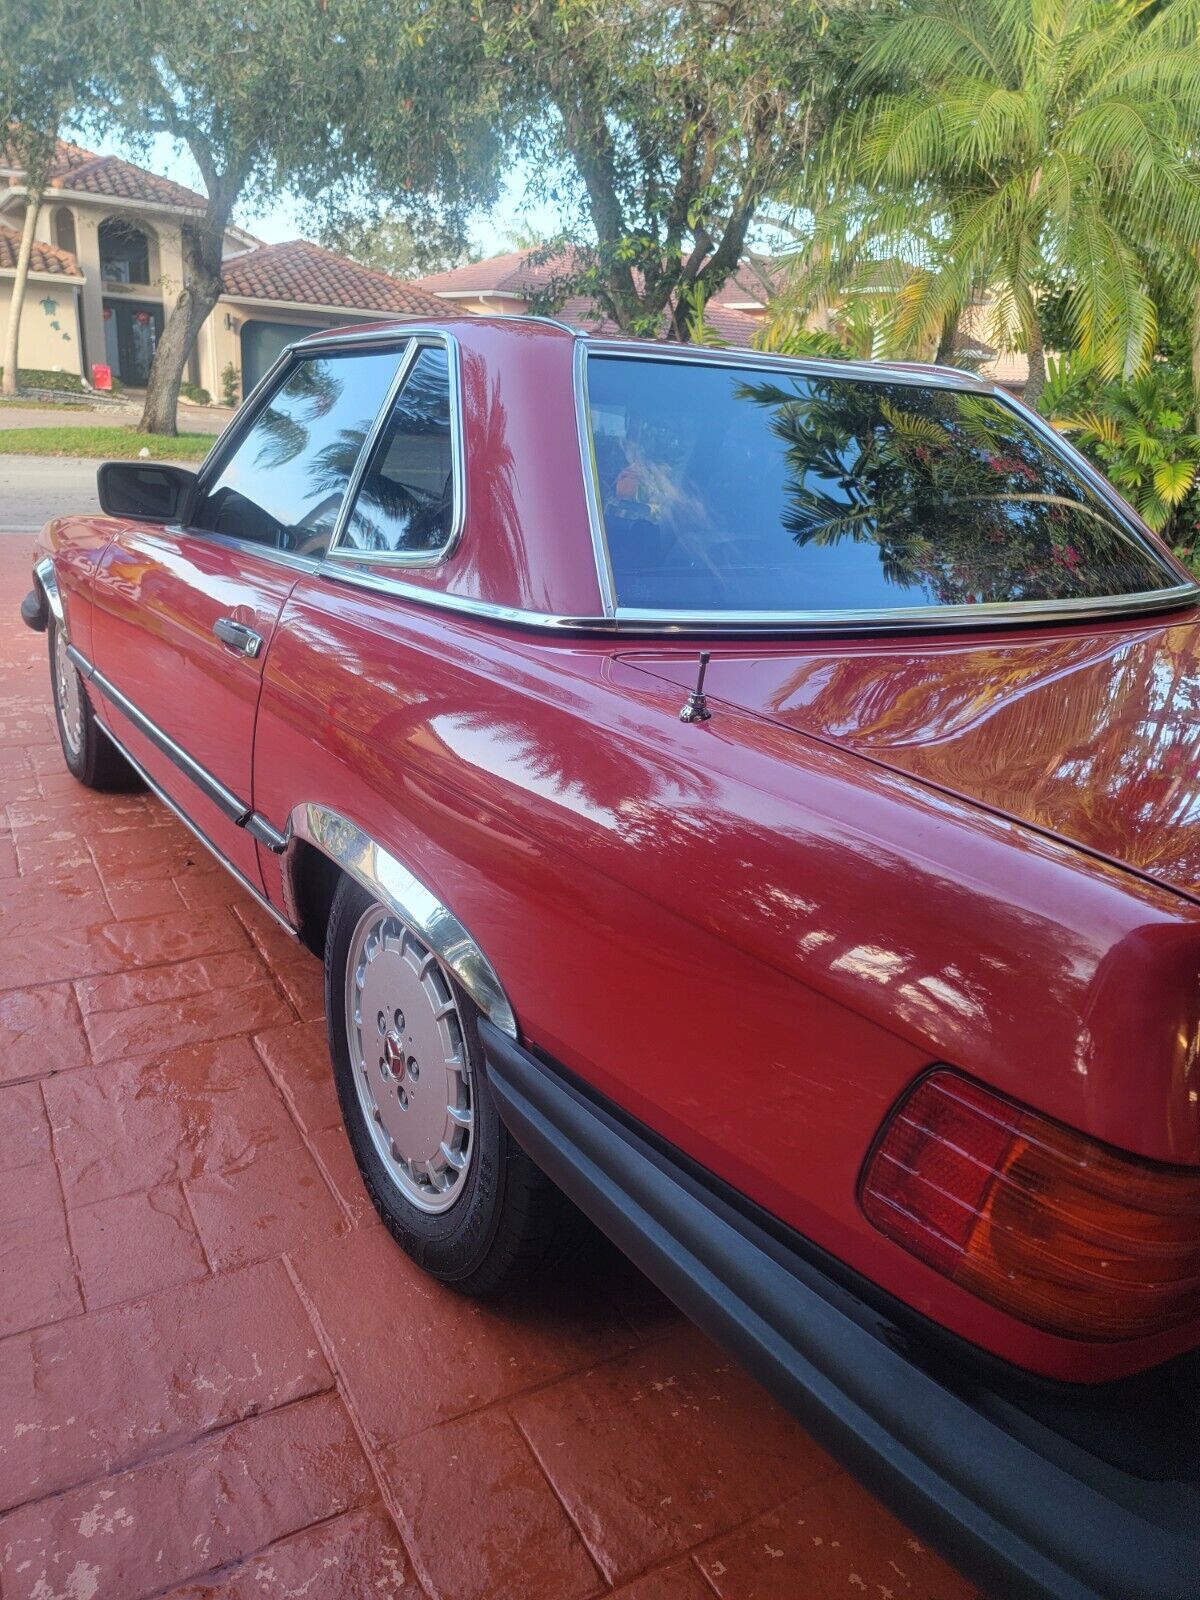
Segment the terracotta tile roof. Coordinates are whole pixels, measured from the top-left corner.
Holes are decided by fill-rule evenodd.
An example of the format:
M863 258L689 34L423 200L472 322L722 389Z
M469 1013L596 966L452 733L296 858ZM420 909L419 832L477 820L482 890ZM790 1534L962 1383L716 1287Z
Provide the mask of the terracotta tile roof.
M705 321L729 347L749 348L760 325L754 317L719 306L714 300L706 307ZM611 319L599 314L596 303L592 298L579 296L567 301L556 314L560 320L589 332L614 338L622 336L616 324ZM665 336L667 318L664 314L663 331Z
M452 307L415 287L301 239L262 247L226 260L221 267L225 293L230 297L339 307L441 319L454 314Z
M502 294L522 299L549 287L555 278L564 275L570 268L570 253L559 253L543 261L535 250L511 252L415 280L416 286L431 294ZM780 273L780 265L767 257L752 257L740 264L737 270L711 299L710 306L725 306L751 302L764 305L769 297L768 286Z
M444 293L490 292L508 294L516 298L525 298L537 290L546 288L556 276L560 276L568 268L570 257L565 253L559 253L544 261L536 259L538 251L521 250L507 253L415 280L415 286L431 294Z
M75 255L49 244L34 240L30 265L31 271L65 276L82 277ZM16 230L0 225L0 272L15 272L21 234Z
M86 193L117 200L137 200L173 208L201 209L207 204L204 196L170 179L159 176L119 157L98 155L66 140L58 140L48 186L61 190ZM20 172L19 158L10 138L6 137L0 150L0 165Z

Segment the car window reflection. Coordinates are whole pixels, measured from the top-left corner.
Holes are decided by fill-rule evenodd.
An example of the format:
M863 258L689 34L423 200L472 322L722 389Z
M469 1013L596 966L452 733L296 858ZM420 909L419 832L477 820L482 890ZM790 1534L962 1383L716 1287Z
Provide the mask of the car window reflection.
M603 357L589 363L589 396L602 510L620 603L645 607L727 610L847 610L1086 598L1147 592L1176 582L1074 465L1001 401L982 393L832 377L766 375L760 370Z
M346 489L366 437L382 404L400 358L397 350L306 357L297 362L262 409L192 516L194 529L231 536L290 553L317 558L327 550Z

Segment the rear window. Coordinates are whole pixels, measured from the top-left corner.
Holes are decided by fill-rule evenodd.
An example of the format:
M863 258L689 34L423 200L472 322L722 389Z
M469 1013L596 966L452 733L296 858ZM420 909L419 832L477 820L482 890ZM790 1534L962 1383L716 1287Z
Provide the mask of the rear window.
M1058 455L1013 409L989 395L931 387L682 362L591 356L588 369L590 417L604 526L619 605L667 611L837 611L1096 598L1156 591L1180 582L1065 457Z

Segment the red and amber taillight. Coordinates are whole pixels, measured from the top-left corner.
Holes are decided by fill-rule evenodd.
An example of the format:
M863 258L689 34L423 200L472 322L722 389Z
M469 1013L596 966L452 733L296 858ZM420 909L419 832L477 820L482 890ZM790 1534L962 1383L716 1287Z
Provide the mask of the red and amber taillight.
M1155 1333L1200 1316L1200 1171L1151 1163L1110 1149L945 1069L925 1076L893 1110L863 1173L860 1203L874 1226L958 1284L1024 1321L1067 1337L1111 1341Z

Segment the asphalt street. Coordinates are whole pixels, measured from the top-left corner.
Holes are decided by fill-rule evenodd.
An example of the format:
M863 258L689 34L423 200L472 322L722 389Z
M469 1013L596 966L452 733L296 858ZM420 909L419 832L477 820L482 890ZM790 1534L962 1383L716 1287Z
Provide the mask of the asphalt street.
M0 533L35 533L49 518L73 512L98 511L96 492L97 461L89 459L0 455Z

